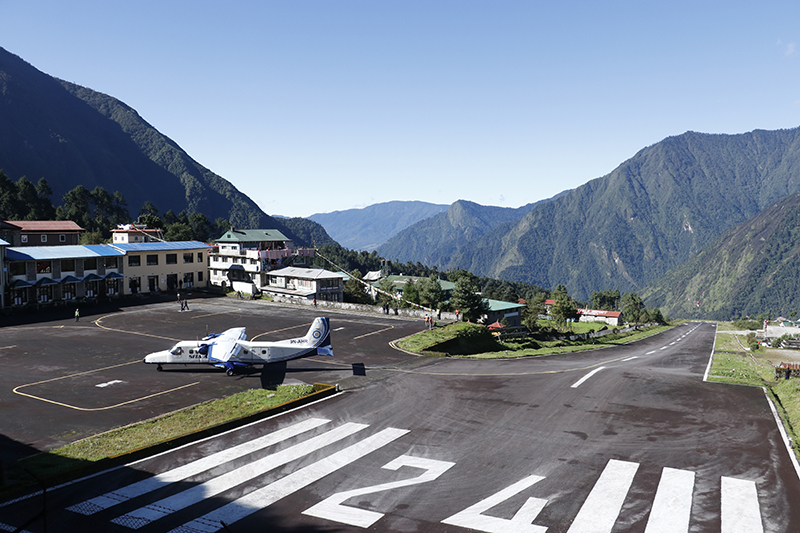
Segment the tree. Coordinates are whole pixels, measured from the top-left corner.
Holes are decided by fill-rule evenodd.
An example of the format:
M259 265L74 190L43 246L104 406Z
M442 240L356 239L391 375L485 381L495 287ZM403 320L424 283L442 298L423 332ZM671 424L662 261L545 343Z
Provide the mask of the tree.
M365 291L365 286L360 280L362 279L362 275L358 270L354 270L349 273L350 277L344 284L344 301L346 302L362 304L369 304L373 303L371 298Z
M178 222L168 226L164 234L164 239L167 241L188 241L193 240L193 229L187 224Z
M580 317L577 312L577 304L567 293L565 287L563 291L557 289L554 294L555 298L554 303L551 307L550 313L557 326L561 328L565 327L568 321L572 320L576 320ZM559 287L564 287L560 285Z
M194 236L194 240L206 242L212 239L212 235L214 232L212 225L208 218L202 213L193 213L188 216L188 222L192 229Z
M523 313L522 321L529 331L534 332L539 329L538 320L540 315L546 314L546 307L545 303L546 297L546 293L539 293L531 299L527 301L527 305Z
M95 230L91 215L91 203L92 197L90 191L80 184L62 196L63 204L56 209L56 218L59 220L71 220L90 232Z
M636 323L640 322L642 317L640 316L644 307L643 301L641 299L636 293L630 292L632 293L625 293L621 299L621 306L624 317L627 322Z
M431 276L423 280L420 292L421 300L423 304L433 309L439 309L446 300L446 293L442 288L438 278Z
M620 299L620 293L618 289L609 290L603 291L594 291L591 295L590 300L590 304L593 309L604 310L617 310Z
M488 312L488 305L481 295L477 294L475 284L473 281L474 276L460 275L457 279L451 300L451 306L469 321L476 321Z
M13 182L0 169L0 220L17 220L20 218L18 214L18 205L16 200L17 192L17 188Z
M420 304L420 293L419 288L413 279L408 278L403 288L403 294L402 299L407 303Z

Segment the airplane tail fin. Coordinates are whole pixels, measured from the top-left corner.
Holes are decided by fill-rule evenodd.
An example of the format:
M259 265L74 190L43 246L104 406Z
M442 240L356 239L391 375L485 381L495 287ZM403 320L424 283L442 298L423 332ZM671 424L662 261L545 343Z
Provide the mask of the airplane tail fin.
M317 351L317 355L327 355L334 356L330 338L330 332L329 317L317 317L313 322L306 336L306 340L314 346Z

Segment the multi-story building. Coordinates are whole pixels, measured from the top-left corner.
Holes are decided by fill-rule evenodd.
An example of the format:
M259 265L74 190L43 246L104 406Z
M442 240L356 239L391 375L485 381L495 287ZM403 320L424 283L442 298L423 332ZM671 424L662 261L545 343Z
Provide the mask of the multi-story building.
M206 284L208 277L207 259L208 245L197 241L125 243L81 246L77 245L42 247L7 247L0 245L0 252L5 251L3 297L0 306L46 305L87 299L113 297L118 295L178 290Z
M174 242L120 243L110 245L124 253L125 292L129 293L170 291L206 285L208 277L207 259L209 246L199 241L180 241Z
M293 242L277 230L270 229L243 230L232 228L216 240L217 247L209 253L209 282L213 285L249 293L260 290L270 284L267 275L270 271L292 264L304 263L314 256L314 249L296 248Z
M78 245L80 241L80 233L85 230L74 222L68 221L6 221L0 224L0 235L14 247L35 246L33 247L64 245Z
M261 288L262 292L275 296L280 296L312 300L342 302L345 274L332 272L322 269L288 267L271 271L267 275L269 284Z
M33 304L50 304L56 302L75 301L79 299L112 296L122 293L122 273L124 252L109 245L68 245L66 246L34 247L8 247L5 253L5 263L8 276L6 290L8 297L7 304L13 306L21 306Z

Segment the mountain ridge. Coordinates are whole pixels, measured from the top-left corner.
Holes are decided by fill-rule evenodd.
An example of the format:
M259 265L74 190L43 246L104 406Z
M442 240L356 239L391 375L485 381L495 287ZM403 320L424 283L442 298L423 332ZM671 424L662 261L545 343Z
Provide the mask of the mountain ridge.
M274 227L300 243L316 241L334 242L317 224L303 219L292 219L283 223L266 214L249 198L228 181L202 166L182 150L176 142L159 132L128 105L113 97L45 74L14 54L0 47L0 166L13 180L26 176L34 182L44 176L57 199L79 184L91 190L99 185L110 192L119 190L125 198L134 218L145 201L150 200L163 213L168 210L204 213L211 221L221 217L240 227Z

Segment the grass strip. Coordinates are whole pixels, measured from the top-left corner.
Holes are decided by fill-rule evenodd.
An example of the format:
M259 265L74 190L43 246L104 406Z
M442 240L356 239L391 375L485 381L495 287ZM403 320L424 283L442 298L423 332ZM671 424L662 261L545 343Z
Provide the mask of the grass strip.
M92 464L119 457L195 434L223 424L270 410L312 394L318 388L312 385L283 385L274 390L254 389L245 391L220 399L208 401L147 420L118 428L71 443L53 450L22 459L13 464L6 473L4 483L6 489L21 485L29 485L33 479L46 480L59 480L73 473L86 471Z
M511 340L498 344L500 349L467 355L451 355L455 357L460 357L484 359L500 359L549 355L574 352L624 344L645 338L670 329L673 325L645 327L635 331L607 335L591 339L570 341L565 339L549 341L535 341L527 339ZM469 328L480 327L473 324L465 323L453 323L445 326L423 331L400 340L396 343L401 349L420 354L433 355L436 347L465 334Z
M800 459L796 429L800 429L800 379L776 380L774 367L769 363L754 357L752 352L745 348L745 337L729 333L717 333L715 350L708 378L709 381L756 386L765 388L775 404L788 435L792 442L795 455Z

